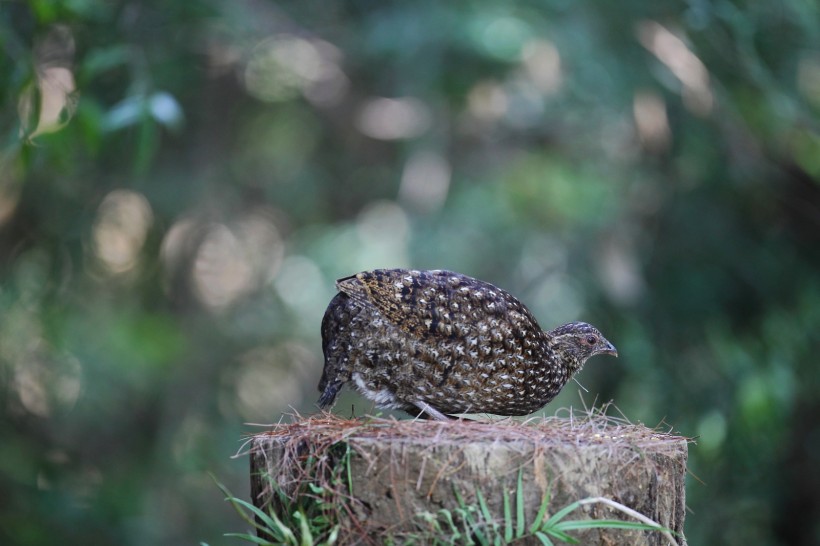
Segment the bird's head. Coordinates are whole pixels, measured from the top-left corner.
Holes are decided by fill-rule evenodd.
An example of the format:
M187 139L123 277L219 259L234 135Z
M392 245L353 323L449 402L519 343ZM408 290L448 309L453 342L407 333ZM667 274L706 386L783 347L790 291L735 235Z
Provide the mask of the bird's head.
M618 357L617 349L592 325L582 322L571 322L547 332L555 349L561 353L572 374L578 372L589 357L599 354L607 354Z

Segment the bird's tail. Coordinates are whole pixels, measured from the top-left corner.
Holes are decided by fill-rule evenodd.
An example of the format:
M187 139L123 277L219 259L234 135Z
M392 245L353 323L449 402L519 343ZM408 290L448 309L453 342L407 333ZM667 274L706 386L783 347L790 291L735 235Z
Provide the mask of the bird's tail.
M322 393L317 404L322 410L332 407L335 402L343 384L350 379L350 371L347 364L348 360L346 353L343 349L344 345L336 338L339 334L337 313L339 313L342 307L347 304L347 297L342 294L337 294L328 307L323 318L321 327L324 362L323 372L317 389Z

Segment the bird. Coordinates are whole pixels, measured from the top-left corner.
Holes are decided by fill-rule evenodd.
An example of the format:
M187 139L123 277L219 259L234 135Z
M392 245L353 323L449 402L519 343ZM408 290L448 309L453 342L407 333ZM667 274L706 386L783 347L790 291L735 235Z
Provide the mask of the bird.
M617 356L617 349L596 328L586 322L570 322L548 331L542 330L532 313L510 293L489 283L459 273L443 270L375 269L339 279L336 283L338 292L328 305L321 326L324 367L318 387L321 394L317 404L321 409L332 409L343 385L348 384L380 408L400 410L425 419L449 420L460 414L527 415L545 407L591 356L602 354Z

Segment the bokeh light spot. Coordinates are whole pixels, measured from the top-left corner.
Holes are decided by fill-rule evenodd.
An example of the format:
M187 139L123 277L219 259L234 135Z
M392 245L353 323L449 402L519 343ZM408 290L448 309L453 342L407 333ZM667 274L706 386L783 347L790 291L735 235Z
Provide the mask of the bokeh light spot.
M413 138L421 135L431 126L432 117L428 107L418 99L410 97L402 98L373 98L366 102L359 112L357 120L357 128L364 134L372 138L382 140L392 140Z
M712 111L714 104L714 99L710 84L709 74L703 62L689 49L684 41L662 25L654 21L643 21L638 25L637 30L638 37L643 46L651 52L676 76L683 86L682 95L685 106L695 114L703 116L707 115Z
M423 212L431 212L439 209L443 204L447 196L451 174L451 167L447 160L439 154L432 151L425 150L414 153L406 163L402 176L399 197L405 203Z
M494 81L482 81L475 85L470 91L468 95L468 107L471 114L477 118L484 121L494 121L502 117L506 112L508 107L509 101L506 93L501 85Z
M216 224L209 229L200 247L194 262L192 273L194 284L201 301L208 306L214 308L221 308L231 304L251 288L252 276L252 267L242 248L239 239L225 224Z
M272 419L310 396L305 391L305 386L312 386L321 370L321 364L313 353L304 345L294 342L291 342L272 347L264 346L251 349L238 358L240 363L235 384L238 408L245 419Z
M477 28L479 32L480 42L484 50L492 56L505 60L511 60L520 54L523 45L531 35L531 30L528 24L519 18L511 16L503 16L477 22Z
M546 96L551 95L558 91L562 84L561 58L557 49L553 43L546 40L536 39L526 43L522 51L522 62L527 75L540 92Z
M278 274L274 279L274 284L278 294L289 306L310 316L321 312L325 303L324 278L317 264L312 260L304 256L288 256L282 264Z
M209 228L200 245L194 262L192 273L194 284L201 301L210 307L217 309L229 306L241 297L259 287L262 283L275 276L281 263L284 250L279 233L271 219L265 213L250 213L229 226L224 224L215 224Z
M94 254L110 273L123 273L135 267L153 221L152 210L145 196L130 190L116 190L111 192L104 198L99 207L92 234Z
M704 416L697 425L698 441L698 447L708 452L713 452L720 448L725 439L727 431L727 422L725 416L717 410L713 410Z
M293 99L301 93L313 102L321 104L332 104L338 102L347 90L348 82L336 61L339 52L329 44L322 42L315 42L295 36L282 35L261 42L252 51L244 72L244 81L246 88L250 94L261 100L275 102Z
M25 357L15 362L12 386L17 393L20 403L26 411L39 417L48 418L57 410L65 411L74 406L81 392L81 365L76 358L69 356L61 357L51 354L51 350L43 339L33 339L25 349Z
M398 205L391 201L378 201L369 205L360 215L357 221L356 228L361 244L358 255L358 268L362 270L385 267L405 267L409 265L409 260L407 254L407 246L409 231L409 221L406 214Z
M633 102L633 113L639 139L645 148L653 152L663 152L669 147L671 139L671 133L664 100L660 95L650 92L640 92L635 95Z

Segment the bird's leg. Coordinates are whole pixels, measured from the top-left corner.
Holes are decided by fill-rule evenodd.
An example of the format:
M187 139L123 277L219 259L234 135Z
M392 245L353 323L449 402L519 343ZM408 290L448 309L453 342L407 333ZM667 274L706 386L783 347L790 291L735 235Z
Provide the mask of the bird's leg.
M418 416L421 417L425 414L427 415L424 417L428 417L441 421L447 421L455 419L442 413L425 402L421 401L417 401L413 404L420 409L423 413Z
M409 415L414 419L427 420L433 419L432 416L428 414L423 410L414 405L412 405L402 410Z

